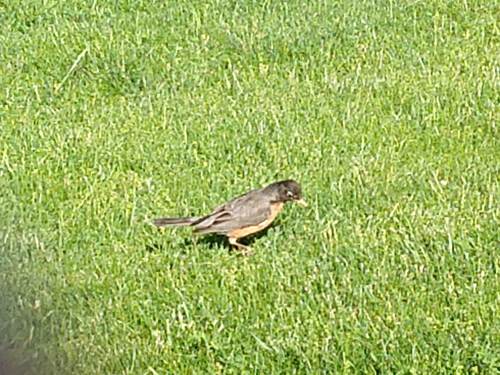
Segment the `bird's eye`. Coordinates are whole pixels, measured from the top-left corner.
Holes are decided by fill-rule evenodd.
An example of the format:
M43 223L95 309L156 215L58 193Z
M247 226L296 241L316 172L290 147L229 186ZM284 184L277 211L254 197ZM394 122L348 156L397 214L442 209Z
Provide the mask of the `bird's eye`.
M289 191L287 191L287 196L289 197L293 197L293 192Z

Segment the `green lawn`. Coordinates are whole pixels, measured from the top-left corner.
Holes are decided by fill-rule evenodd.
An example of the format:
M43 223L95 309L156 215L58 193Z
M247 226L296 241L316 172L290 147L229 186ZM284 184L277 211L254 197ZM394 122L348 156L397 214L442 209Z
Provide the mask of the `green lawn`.
M500 368L500 229L500 109L500 9L496 1L177 1L106 1L0 0L0 343L21 362L29 361L50 374L316 373L493 374ZM245 190L286 178L298 179L310 208L287 207L270 231L249 241L256 255L245 258L228 251L227 243L215 237L193 237L188 229L158 231L147 223L156 216L199 215Z

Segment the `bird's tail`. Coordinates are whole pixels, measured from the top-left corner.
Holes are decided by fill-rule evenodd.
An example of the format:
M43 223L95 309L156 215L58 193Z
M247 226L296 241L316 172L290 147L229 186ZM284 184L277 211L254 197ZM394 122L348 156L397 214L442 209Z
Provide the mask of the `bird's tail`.
M198 218L196 217L182 217L178 218L160 218L153 220L153 224L158 227L175 226L189 226L195 222Z

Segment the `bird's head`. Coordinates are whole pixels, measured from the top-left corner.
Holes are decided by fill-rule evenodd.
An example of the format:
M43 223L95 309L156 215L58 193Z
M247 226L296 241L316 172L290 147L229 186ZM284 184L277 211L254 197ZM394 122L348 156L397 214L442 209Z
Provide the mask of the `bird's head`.
M285 180L274 183L275 187L277 191L278 201L283 202L295 202L305 207L307 204L304 200L302 195L302 191L300 185L296 181L292 180Z

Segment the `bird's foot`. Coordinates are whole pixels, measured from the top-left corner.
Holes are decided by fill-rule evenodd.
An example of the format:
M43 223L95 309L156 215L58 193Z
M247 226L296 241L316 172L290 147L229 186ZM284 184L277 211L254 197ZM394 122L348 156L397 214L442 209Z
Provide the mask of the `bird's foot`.
M251 248L237 242L237 239L233 238L229 238L229 241L232 246L237 250L238 250L241 255L246 256L250 256L253 254Z

